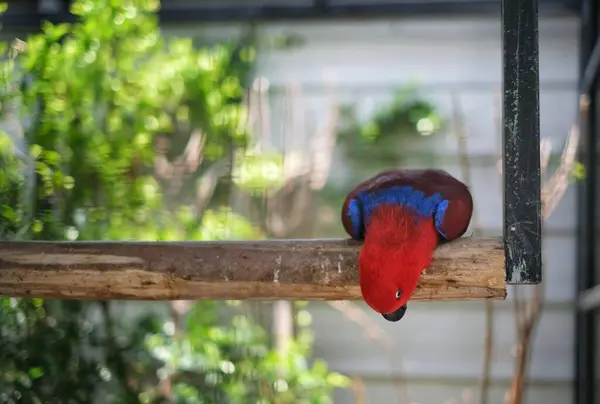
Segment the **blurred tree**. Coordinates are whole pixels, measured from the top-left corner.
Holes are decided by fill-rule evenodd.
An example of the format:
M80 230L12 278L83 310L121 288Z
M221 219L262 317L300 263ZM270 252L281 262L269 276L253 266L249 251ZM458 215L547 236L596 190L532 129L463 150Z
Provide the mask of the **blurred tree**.
M421 96L418 92L418 87L413 83L409 83L395 90L391 100L381 105L365 120L359 119L356 105L349 104L344 106L341 111L341 123L338 134L338 141L349 161L361 169L372 166L371 161L379 161L383 167L400 164L405 156L402 151L406 146L423 136L430 136L439 131L443 123L442 116L435 105Z
M266 237L262 229L226 206L227 196L234 187L256 194L258 189L281 186L270 170L257 169L257 160L249 161L244 151L249 143L244 87L256 52L251 31L241 42L196 49L188 39L164 40L157 25L158 0L75 0L71 10L80 20L73 24L43 24L42 32L0 47L4 56L0 68L2 132L0 136L0 239L87 240L98 239L177 240L254 239ZM236 315L229 325L220 325L212 302L195 303L173 302L169 318L148 313L139 320L123 319L117 302L90 302L0 298L0 402L43 403L88 403L94 398L107 403L327 403L333 388L347 385L347 378L329 370L321 360L309 366L307 360L312 342L309 313L300 310L298 334L285 352L271 350L267 334L247 316ZM280 165L282 158L274 154L263 164ZM237 181L231 181L232 172L239 173Z

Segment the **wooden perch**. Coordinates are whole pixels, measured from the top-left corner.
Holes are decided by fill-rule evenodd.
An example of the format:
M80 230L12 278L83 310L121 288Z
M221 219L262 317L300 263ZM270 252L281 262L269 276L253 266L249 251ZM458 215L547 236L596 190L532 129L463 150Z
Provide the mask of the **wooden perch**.
M69 299L194 300L203 299L289 299L312 300L347 300L362 299L358 282L358 260L361 244L351 240L333 239L313 240L275 240L236 242L82 242L66 243L36 242L13 242L0 244L0 296ZM506 293L503 244L499 238L462 238L441 246L436 251L432 265L423 276L413 298L417 300L448 300L505 299Z

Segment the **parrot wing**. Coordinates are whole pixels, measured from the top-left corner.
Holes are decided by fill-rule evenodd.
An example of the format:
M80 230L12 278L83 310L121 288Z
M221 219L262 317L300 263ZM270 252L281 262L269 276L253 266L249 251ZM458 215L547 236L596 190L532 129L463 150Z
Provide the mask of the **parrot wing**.
M432 217L437 231L445 239L449 241L462 236L467 229L472 215L473 207L473 201L468 187L445 171L438 169L395 169L382 172L371 178L361 183L349 193L344 202L342 209L342 221L345 231L353 238L359 240L364 239L366 226L373 211L382 203L400 205L413 208L416 212L425 217Z

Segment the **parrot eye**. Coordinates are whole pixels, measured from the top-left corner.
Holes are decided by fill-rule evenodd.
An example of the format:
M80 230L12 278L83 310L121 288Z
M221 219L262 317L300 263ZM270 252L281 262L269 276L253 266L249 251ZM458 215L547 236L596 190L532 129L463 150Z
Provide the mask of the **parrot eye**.
M399 289L396 293L396 299L400 299L400 298L402 295L402 291L400 290Z

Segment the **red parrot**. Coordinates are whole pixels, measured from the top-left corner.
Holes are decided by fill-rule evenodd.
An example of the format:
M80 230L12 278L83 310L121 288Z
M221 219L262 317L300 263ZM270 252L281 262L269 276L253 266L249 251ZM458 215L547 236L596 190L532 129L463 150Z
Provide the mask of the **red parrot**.
M469 226L473 209L472 198L468 187L445 171L437 169L395 169L382 172L360 184L348 194L342 208L342 223L347 233L354 239L364 241L359 258L359 273L361 292L366 303L388 321L398 321L405 315L408 301L416 288L421 274L431 263L433 252L440 242L453 240L463 235Z

